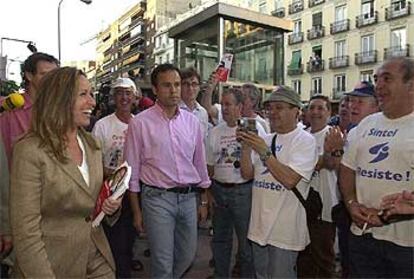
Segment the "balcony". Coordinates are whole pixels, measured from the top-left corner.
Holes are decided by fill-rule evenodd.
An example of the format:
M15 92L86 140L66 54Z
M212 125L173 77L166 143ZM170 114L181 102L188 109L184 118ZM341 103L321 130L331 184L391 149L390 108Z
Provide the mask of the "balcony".
M304 33L302 32L296 32L298 33L293 33L288 35L288 44L291 45L303 42L304 38Z
M356 17L356 27L359 28L375 24L378 22L378 12L376 11L372 14L373 13L368 13L360 15Z
M297 66L288 66L288 69L287 74L290 75L290 76L303 74L303 64L301 64Z
M299 13L297 12L303 11L304 7L304 1L302 0L298 0L300 1L295 1L290 4L289 5L289 12L288 10L289 14Z
M350 20L348 19L345 20L337 21L333 23L330 24L330 34L335 34L348 31L350 30Z
M337 88L333 88L332 91L332 100L340 100L346 91L344 90L346 89Z
M144 37L142 33L138 34L137 34L131 37L128 37L126 36L121 39L120 42L122 45L123 46L131 45L141 40L144 41Z
M409 51L410 47L410 45L408 44L404 46L405 47L399 46L388 48L384 48L384 60L385 60L392 57L409 57L410 55Z
M325 61L320 59L314 59L308 62L307 63L307 71L308 73L312 73L324 71Z
M282 7L278 8L271 12L272 15L276 17L282 18L285 17L285 7Z
M319 90L311 89L310 92L310 97L317 95L321 95L322 94L322 90L320 88Z
M331 69L335 69L347 67L349 66L349 56L347 55L345 56L340 56L329 58L329 68Z
M325 27L323 26L317 25L315 26L314 26L310 29L307 32L307 38L308 40L312 40L324 37L325 35Z
M315 6L319 5L325 2L325 0L309 0L308 6L310 7L308 8L311 8Z
M397 2L399 3L395 3L389 7L388 6L385 10L385 18L387 21L406 16L411 15L411 2Z
M378 52L377 50L373 50L371 51L370 51L358 53L355 54L355 64L358 65L368 64L375 63L377 62Z

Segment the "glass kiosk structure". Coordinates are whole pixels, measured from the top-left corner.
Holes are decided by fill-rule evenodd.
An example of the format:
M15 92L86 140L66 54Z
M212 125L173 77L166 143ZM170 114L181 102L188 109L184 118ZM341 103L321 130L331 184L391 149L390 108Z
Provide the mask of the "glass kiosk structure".
M229 81L223 86L238 86L247 82L254 83L265 92L270 92L275 84L284 84L284 33L292 31L293 25L291 21L219 2L182 21L169 29L169 37L174 39L174 55L176 65L180 68L193 66L200 72L202 80L207 80L212 71L214 71L223 53L230 53L234 55Z

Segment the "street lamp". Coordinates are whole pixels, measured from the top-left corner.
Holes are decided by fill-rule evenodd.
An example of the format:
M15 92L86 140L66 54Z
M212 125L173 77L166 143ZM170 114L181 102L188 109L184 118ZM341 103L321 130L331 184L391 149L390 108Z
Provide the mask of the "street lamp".
M61 59L61 40L60 23L60 17L61 19L60 12L60 8L63 1L64 0L60 0L59 4L58 5L58 54L59 62ZM92 3L92 0L79 0L82 2L88 5Z
M18 42L23 43L27 43L27 47L32 53L37 52L37 49L34 42L25 40L12 38L2 37L0 40L0 80L6 79L7 71L6 73L7 61L7 55L5 56L3 56L3 41L5 40Z
M37 49L34 42L33 41L29 41L25 40L12 38L2 37L0 40L0 57L4 56L3 55L3 41L5 40L19 42L23 43L27 43L27 48L33 53L37 52Z

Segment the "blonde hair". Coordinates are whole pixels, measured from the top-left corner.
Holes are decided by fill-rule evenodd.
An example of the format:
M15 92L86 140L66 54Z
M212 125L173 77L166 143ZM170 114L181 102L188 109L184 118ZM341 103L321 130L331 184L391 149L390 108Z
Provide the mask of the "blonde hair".
M73 67L63 67L51 71L42 78L40 86L35 98L33 105L31 127L29 132L34 135L40 138L40 147L47 147L58 160L63 163L67 163L68 157L64 154L67 147L67 140L66 135L68 131L75 128L73 116L73 109L77 92L79 88L79 76L86 76L83 72Z

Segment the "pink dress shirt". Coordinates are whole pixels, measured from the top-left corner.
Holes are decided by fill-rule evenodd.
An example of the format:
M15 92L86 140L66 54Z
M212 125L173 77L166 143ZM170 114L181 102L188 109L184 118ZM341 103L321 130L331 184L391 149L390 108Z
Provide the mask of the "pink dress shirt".
M140 192L139 180L147 184L161 188L184 187L194 184L198 187L205 188L209 187L210 181L208 175L204 148L203 137L200 124L197 118L189 112L179 109L176 114L172 119L168 119L161 106L157 103L154 106L139 114L130 122L127 133L124 149L124 158L132 166L132 174L129 187L131 192Z
M29 129L31 120L32 104L30 96L27 93L23 95L25 101L23 107L18 109L13 110L1 113L0 116L0 132L2 136L6 155L10 169L11 166L12 150L15 142Z

